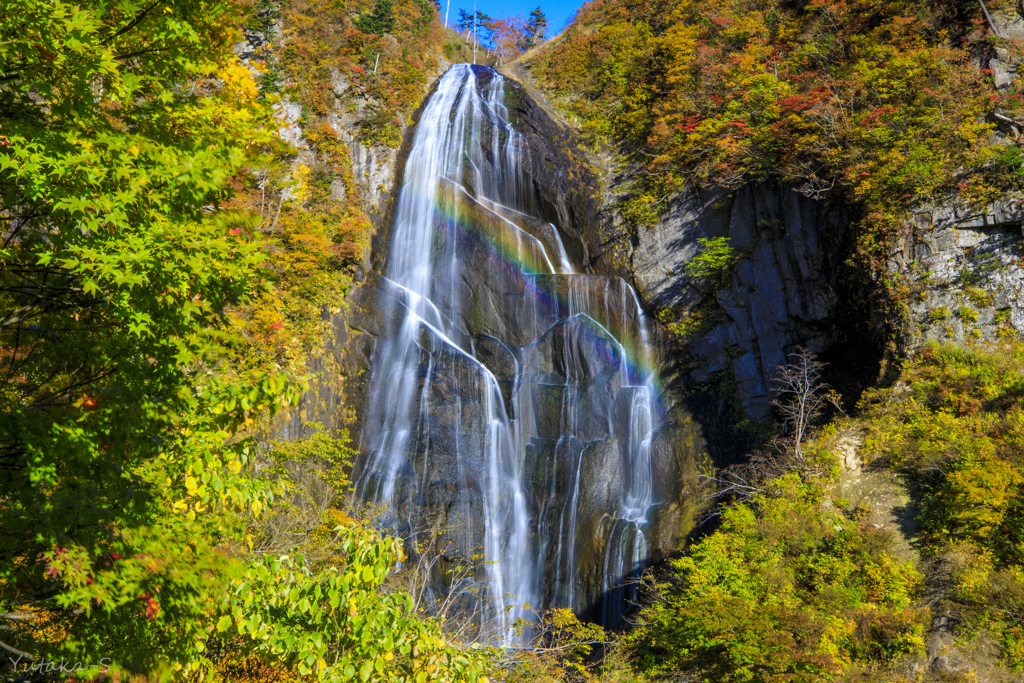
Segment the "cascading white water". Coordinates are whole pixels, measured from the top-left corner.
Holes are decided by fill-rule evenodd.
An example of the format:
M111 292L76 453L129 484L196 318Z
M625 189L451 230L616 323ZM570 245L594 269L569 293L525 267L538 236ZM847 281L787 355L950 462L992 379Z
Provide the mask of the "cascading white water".
M454 540L447 553L464 558L483 554L478 585L484 604L481 638L511 643L514 621L547 606L592 607L598 591L605 591L602 613L612 622L622 613L621 580L642 565L648 552L642 528L655 501L651 462L655 393L644 317L632 289L622 280L574 273L556 227L539 218L534 191L523 170L529 151L510 121L502 76L481 66L455 65L443 76L417 124L392 227L386 273L377 286L388 333L378 344L361 442L362 458L356 493L385 507L385 522L411 537L440 524ZM587 538L604 538L601 547L576 548ZM589 578L584 566L599 569L599 586ZM595 477L602 477L603 494L594 495Z

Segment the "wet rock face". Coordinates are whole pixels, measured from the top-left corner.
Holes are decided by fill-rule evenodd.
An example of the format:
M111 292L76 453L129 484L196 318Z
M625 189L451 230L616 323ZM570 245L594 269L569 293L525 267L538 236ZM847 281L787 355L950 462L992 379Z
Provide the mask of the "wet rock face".
M939 206L922 208L915 216L908 235L897 252L891 255L889 269L908 278L911 290L906 343L909 351L918 348L931 340L965 342L997 342L1005 338L1017 337L1024 329L1024 273L1019 266L1024 250L1022 223L1024 216L1024 198L1008 198L981 211L952 202Z
M690 375L691 380L702 384L715 373L726 370L734 376L745 411L758 420L768 415L773 375L795 346L803 345L820 354L836 340L834 325L836 317L843 315L841 297L835 287L837 268L849 219L843 213L788 188L753 183L731 192L719 188L683 193L674 200L659 224L639 230L632 255L632 266L638 290L646 305L657 310L686 311L713 296L723 314L720 324L691 341L690 349L702 362ZM730 246L741 254L729 286L717 290L707 281L694 281L684 273L687 263L701 252L698 238L728 237Z
M614 622L625 605L616 579L637 569L638 557L655 561L678 550L692 527L699 502L690 489L708 450L700 426L663 391L660 376L646 383L649 369L664 366L644 324L643 308L628 282L595 256L600 237L594 214L593 176L580 162L565 133L513 82L505 80L506 107L515 135L490 115L481 116L470 153L477 174L464 169L440 185L431 203L433 237L422 251L430 254L429 296L415 293L387 268L398 207L381 188L401 186L411 161L412 132L394 157L351 148L360 197L370 207L378 230L372 254L339 315L331 317L333 337L328 353L312 362L323 375L278 435L298 439L314 421L328 428L347 426L363 452L351 475L366 492L392 489L389 523L404 533L442 529L450 543L437 567L461 562L512 541L514 505L522 505L530 524L517 547L533 563L514 571L497 563L473 590L483 596L496 579L538 582L530 602L538 607L570 605L589 618ZM387 401L374 401L371 381L411 314L423 322L410 338L408 360L417 369L406 377L412 419L397 435L373 412ZM644 487L637 458L650 464L646 512L623 511ZM385 441L405 458L395 466L370 456ZM482 93L492 84L493 71L477 69L475 88ZM511 154L519 174L508 184L510 162L500 156ZM434 577L436 591L443 591L446 578L439 569ZM638 423L637 406L649 406L648 415ZM347 85L338 78L335 92L345 94ZM500 531L487 535L496 520Z
M350 301L357 305L348 325L368 340L369 367L360 437L361 454L352 474L361 496L387 505L387 524L412 537L424 529L443 529L452 542L445 552L452 561L485 555L478 593L483 601L504 599L493 586L541 608L565 605L612 624L621 615L623 595L617 583L644 562L675 551L694 524L688 486L706 449L699 427L664 395L640 302L625 279L590 270L586 219L594 201L586 172L567 151L566 137L518 85L486 69L453 67L461 81L446 80L434 92L444 106L425 105L422 115L433 127L418 130L404 170L403 188L390 231L379 240L373 266ZM490 611L505 614L504 603Z
M524 141L528 154L522 160L524 173L529 179L538 217L544 222L554 224L561 232L564 245L570 259L582 272L591 272L600 250L599 245L604 241L600 234L597 218L599 203L598 180L591 168L587 155L579 148L573 135L551 118L545 110L532 99L525 88L514 80L506 80L506 104L512 117L511 122ZM610 275L623 275L625 270L616 271L605 268L601 272Z

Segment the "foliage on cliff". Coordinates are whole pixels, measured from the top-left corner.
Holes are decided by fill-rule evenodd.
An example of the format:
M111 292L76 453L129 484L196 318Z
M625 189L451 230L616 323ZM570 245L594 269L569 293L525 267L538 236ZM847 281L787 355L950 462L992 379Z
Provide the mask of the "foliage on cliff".
M245 22L259 47L248 59L260 71L260 98L272 104L280 117L292 103L302 106L292 146L279 139L264 143L250 165L231 178L234 194L229 205L259 216L258 222L238 235L240 241L273 241L263 273L274 285L272 295L232 310L232 324L244 334L248 344L238 349L241 362L252 368L283 367L301 371L309 357L322 349L331 314L340 314L357 269L366 259L372 230L366 193L381 189L366 187L369 178L355 178L351 155L352 135L365 147L396 147L413 108L422 100L429 77L444 57L461 58L468 54L462 40L441 26L435 7L426 0L404 0L400 2L325 2L320 0L259 1L251 5Z
M754 485L757 491L750 499L723 510L721 527L688 550L685 556L671 562L668 574L654 587L653 603L639 614L637 628L622 641L632 668L652 678L687 675L703 681L749 681L766 682L831 680L854 671L886 671L902 656L921 653L927 613L915 605L923 577L911 564L893 557L889 532L876 529L837 506L831 488L835 458L828 452L829 431L808 447L808 461L803 467L791 462L779 475Z
M264 146L251 164L230 179L234 192L228 205L246 211L255 219L252 226L238 230L237 241L264 244L267 261L260 274L272 287L266 296L250 303L237 305L231 311L232 325L244 335L246 343L236 347L237 362L251 368L279 367L302 373L311 354L322 350L329 323L326 313L338 313L351 286L355 270L365 260L372 228L359 197L347 146L329 126L321 125L306 131L306 137L316 143L320 153L300 164L296 150L276 139Z
M393 3L373 3L369 0L338 2L323 0L293 0L282 4L281 16L286 31L280 46L280 65L287 73L309 124L321 120L335 110L351 113L359 109L360 139L367 145L382 144L394 147L399 144L401 128L412 111L422 100L429 79L438 69L440 60L469 61L468 45L458 35L441 24L434 5L427 0L399 0Z
M1001 636L1004 657L1015 666L1024 667L1024 493L1024 364L1024 348L1018 345L996 350L969 349L934 345L921 354L904 373L904 382L895 387L867 392L862 403L863 419L868 428L867 449L887 464L907 473L914 483L920 507L919 524L932 555L947 554L954 558L958 598L968 606L974 628L986 628Z
M919 0L800 0L687 0L680 2L593 0L582 7L574 25L533 59L541 79L596 143L614 143L645 171L623 213L635 223L650 223L685 183L735 186L757 178L793 183L812 193L840 188L858 203L864 218L859 247L863 256L878 265L909 204L955 189L961 197L983 199L1019 179L1020 150L990 144L985 115L997 108L1013 117L1022 108L1018 93L998 94L978 60L997 41L984 29L978 3Z

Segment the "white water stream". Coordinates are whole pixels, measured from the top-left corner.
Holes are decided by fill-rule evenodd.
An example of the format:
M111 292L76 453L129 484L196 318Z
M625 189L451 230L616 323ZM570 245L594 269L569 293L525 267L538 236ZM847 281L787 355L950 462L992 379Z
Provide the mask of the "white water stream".
M456 64L443 76L422 112L405 169L380 297L391 330L377 346L361 443L362 460L357 487L360 497L386 507L385 522L408 538L440 526L452 537L451 557L482 556L474 600L481 618L481 638L508 644L514 641L513 623L549 606L589 609L600 598L603 621L615 622L623 610L622 580L644 565L648 548L642 529L654 500L651 459L655 393L644 317L633 290L621 280L574 273L556 227L540 219L533 187L525 172L528 149L510 121L503 78L489 69Z

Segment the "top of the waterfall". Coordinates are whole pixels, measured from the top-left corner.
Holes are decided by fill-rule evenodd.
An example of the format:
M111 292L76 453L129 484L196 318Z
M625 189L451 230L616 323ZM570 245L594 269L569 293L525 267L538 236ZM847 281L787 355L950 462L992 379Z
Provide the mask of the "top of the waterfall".
M493 68L488 66L469 63L453 63L450 68L469 68L478 73L492 73L497 75L501 75Z
M492 67L468 63L458 63L450 65L449 72L466 71L471 71L482 86L494 79L505 80L503 76L494 69Z

